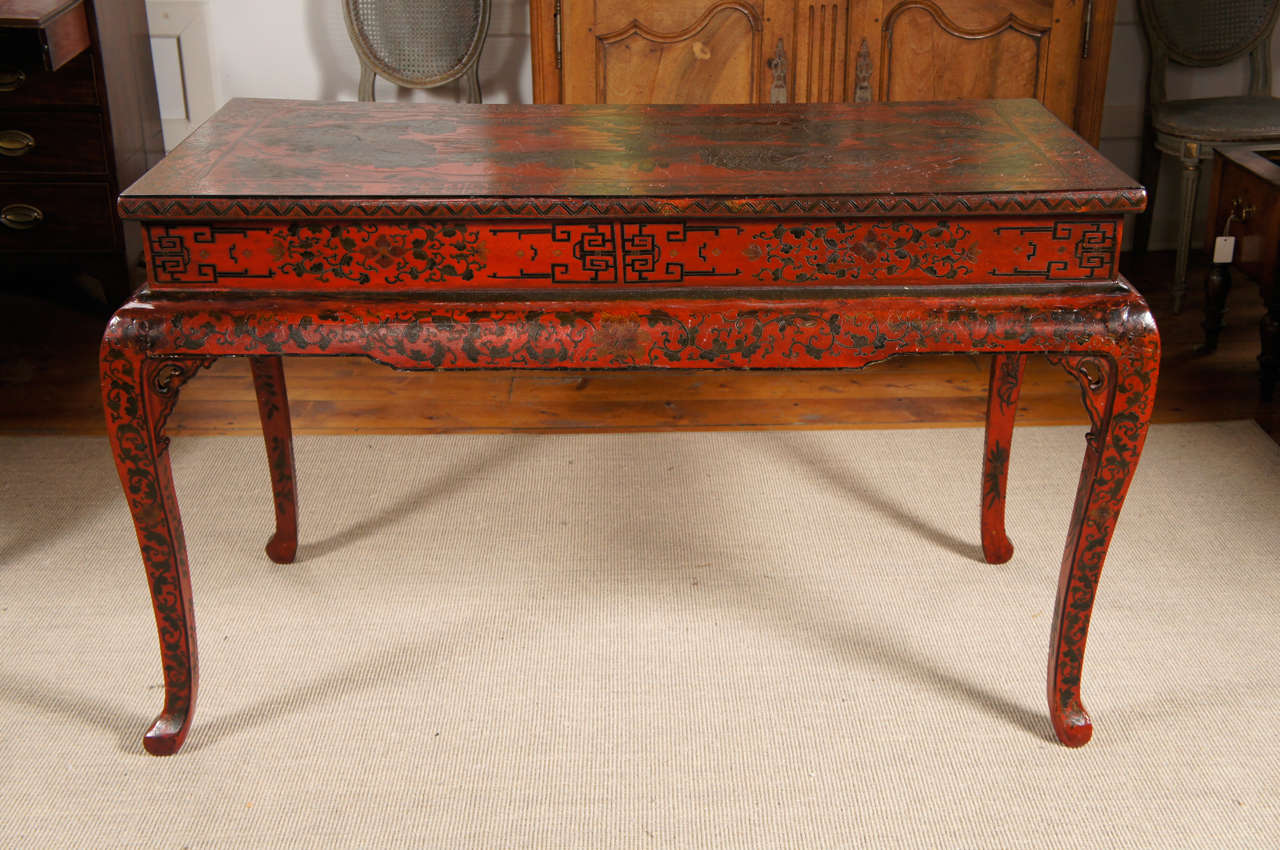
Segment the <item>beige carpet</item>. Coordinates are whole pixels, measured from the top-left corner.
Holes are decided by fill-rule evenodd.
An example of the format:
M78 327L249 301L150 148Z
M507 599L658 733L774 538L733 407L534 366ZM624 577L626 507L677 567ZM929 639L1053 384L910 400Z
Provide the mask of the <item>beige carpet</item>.
M1083 428L1019 429L1014 441L1009 524L1017 551L1009 565L988 567L977 557L978 430L547 436L306 437L299 439L303 540L297 565L277 567L260 554L270 526L264 455L256 438L175 438L173 452L190 548L201 647L202 687L194 730L182 754L163 760L144 755L138 739L162 701L157 645L134 537L104 441L84 438L0 438L0 847L382 847L699 848L1280 847L1280 450L1251 423L1154 427L1103 578L1083 687L1097 726L1093 743L1071 751L1053 742L1044 702L1044 669L1056 573L1083 446Z

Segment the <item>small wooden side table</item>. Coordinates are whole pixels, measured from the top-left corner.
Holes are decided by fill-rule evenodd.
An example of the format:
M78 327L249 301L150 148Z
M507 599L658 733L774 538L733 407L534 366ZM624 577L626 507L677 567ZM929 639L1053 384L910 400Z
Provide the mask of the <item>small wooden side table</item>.
M121 212L146 227L148 286L116 313L104 336L100 365L107 426L148 574L165 676L165 707L143 741L150 753L174 753L189 730L198 678L191 587L164 426L183 383L221 356L250 358L269 457L277 523L266 553L279 563L293 560L297 543L294 465L281 355L362 356L400 369L850 369L908 353L994 354L982 462L980 523L984 556L995 564L1012 556L1003 519L1009 450L1025 357L1042 354L1077 379L1092 424L1058 583L1047 683L1050 718L1060 741L1078 747L1093 734L1079 691L1089 619L1106 551L1145 438L1157 382L1160 338L1146 303L1116 271L1124 215L1143 208L1146 193L1033 100L876 105L688 106L491 106L233 101L120 197Z
M1230 235L1236 238L1233 265L1257 282L1267 311L1260 322L1261 352L1259 356L1261 397L1268 402L1273 399L1280 366L1280 285L1276 282L1280 268L1280 145L1272 144L1220 151L1215 154L1206 244L1211 250L1215 239L1225 232L1230 217ZM1232 281L1228 264L1213 264L1206 278L1204 323L1205 339L1199 350L1205 354L1216 348L1223 322Z

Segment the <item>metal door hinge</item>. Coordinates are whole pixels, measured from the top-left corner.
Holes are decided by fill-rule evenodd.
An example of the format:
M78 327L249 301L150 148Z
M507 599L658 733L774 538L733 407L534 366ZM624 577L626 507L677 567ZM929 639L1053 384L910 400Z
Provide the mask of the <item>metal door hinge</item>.
M554 7L554 27L555 49L555 66L558 70L562 68L562 7L561 0L556 0Z
M1083 13L1082 58L1085 59L1089 58L1092 28L1093 6L1093 0L1086 0Z

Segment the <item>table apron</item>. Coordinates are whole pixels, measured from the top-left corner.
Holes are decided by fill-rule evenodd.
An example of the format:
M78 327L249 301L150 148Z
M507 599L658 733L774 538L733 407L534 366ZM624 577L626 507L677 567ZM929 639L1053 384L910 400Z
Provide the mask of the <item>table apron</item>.
M258 299L242 303L146 300L128 304L117 313L108 334L151 356L359 355L402 369L625 369L648 368L707 369L778 369L855 368L899 354L920 353L1024 351L1113 353L1155 330L1150 315L1138 294L1123 283L1117 293L1047 297L894 298L762 300L749 298L706 300L461 303L371 299Z
M1103 281L1115 278L1122 217L1065 215L1058 217L947 217L789 220L777 219L732 219L432 221L163 222L147 223L147 267L152 289L245 291L391 292L408 290L504 290L548 287L677 287L683 289L729 285L763 287L886 284L946 284L1052 281Z

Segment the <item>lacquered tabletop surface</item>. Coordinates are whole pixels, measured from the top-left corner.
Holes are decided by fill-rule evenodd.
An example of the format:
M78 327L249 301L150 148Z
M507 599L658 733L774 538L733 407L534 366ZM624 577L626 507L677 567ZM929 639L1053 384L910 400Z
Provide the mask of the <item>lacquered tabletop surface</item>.
M144 199L279 198L343 201L372 198L447 199L657 198L691 200L721 197L774 199L1085 193L1098 197L1098 207L1121 213L1142 206L1143 190L1034 100L894 104L622 106L476 105L233 100L122 196L124 212L138 212Z

